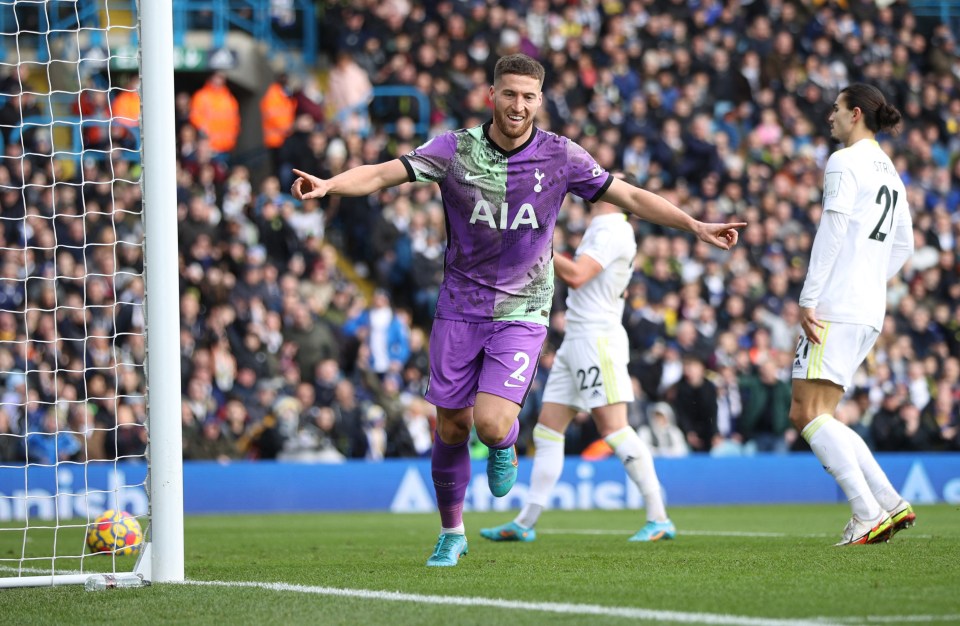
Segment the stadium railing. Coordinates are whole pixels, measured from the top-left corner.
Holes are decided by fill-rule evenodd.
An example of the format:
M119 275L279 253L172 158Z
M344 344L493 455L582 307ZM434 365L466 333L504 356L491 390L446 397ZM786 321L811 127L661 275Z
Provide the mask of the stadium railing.
M225 47L228 32L235 30L248 33L258 41L266 44L271 54L283 54L293 61L298 55L306 67L313 67L317 59L318 37L316 11L313 0L292 0L290 12L285 21L278 19L271 0L178 0L174 4L174 45L183 46L188 30L211 30L214 49ZM41 61L45 61L49 45L55 42L59 32L67 33L82 27L88 34L90 47L104 47L104 28L110 25L112 13L126 13L135 24L137 13L137 0L48 0L44 2L16 2L12 0L0 0L0 33L18 32L25 20L36 21L38 36L46 39L36 45ZM131 30L129 44L136 46L136 30ZM0 47L0 62L9 51Z
M221 48L225 46L227 33L233 28L245 32L267 45L271 53L289 54L295 52L301 53L303 62L309 68L316 63L317 45L317 22L313 0L292 0L290 19L284 24L275 19L271 0L178 0L174 5L174 45L183 46L186 32L194 29L211 30L214 48Z
M14 0L0 0L0 33L12 33L23 29L24 25L36 20L36 30L33 34L38 38L36 47L37 60L43 62L50 61L50 49L61 34L72 33L81 28L87 35L89 47L104 48L106 28L113 23L108 13L117 15L122 12L128 15L124 23L134 24L137 8L136 0L74 0L49 0L45 2L19 3ZM137 46L137 32L134 27L125 31L131 45ZM0 46L0 61L4 60L8 50ZM102 24L105 19L109 24Z
M909 0L909 7L916 17L930 17L939 18L942 22L950 27L955 38L960 38L960 3L955 0Z
M426 137L430 124L430 99L418 89L407 85L382 85L373 87L371 100L340 111L336 117L336 122L343 123L352 115L359 115L364 118L368 113L376 113L384 99L397 98L412 98L417 101L417 118L414 122L417 135ZM383 124L383 129L388 133L394 132L396 128L396 123L390 122ZM367 136L370 131L370 125L366 124L358 130L361 136Z

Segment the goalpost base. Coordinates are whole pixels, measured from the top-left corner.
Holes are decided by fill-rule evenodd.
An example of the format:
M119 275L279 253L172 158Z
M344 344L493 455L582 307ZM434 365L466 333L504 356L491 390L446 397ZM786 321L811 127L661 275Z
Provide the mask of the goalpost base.
M95 572L81 574L66 574L26 576L7 578L0 577L0 588L29 587L46 587L64 585L84 584L89 577L95 574Z

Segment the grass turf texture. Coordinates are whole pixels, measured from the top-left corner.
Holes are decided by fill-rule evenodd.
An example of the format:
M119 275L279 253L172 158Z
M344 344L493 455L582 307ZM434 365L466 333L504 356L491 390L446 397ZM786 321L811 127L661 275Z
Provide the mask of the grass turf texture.
M960 623L960 508L947 505L917 507L918 525L897 535L888 545L833 547L850 513L844 505L679 507L670 511L679 533L677 540L652 544L627 543L627 539L643 522L638 511L547 511L541 520L536 543L493 543L479 537L479 528L508 521L514 513L467 513L466 520L470 551L455 568L428 568L423 565L435 542L438 522L435 515L331 514L197 516L186 519L186 575L189 580L263 582L329 588L393 591L424 595L493 598L529 603L584 604L704 614L703 624L721 614L766 620L816 618L848 624L868 623L867 616L924 616L934 623ZM334 596L269 589L168 585L87 594L80 586L0 590L0 612L4 623L19 624L291 623L334 624L544 624L672 624L676 621L473 606L441 606L424 602ZM19 556L23 533L0 532L0 558ZM72 537L62 530L57 545L80 544L82 528ZM133 569L133 557L124 557L117 568ZM706 533L772 533L776 537ZM77 568L76 560L63 560L61 567ZM28 546L46 541L31 534ZM108 558L93 561L109 568Z

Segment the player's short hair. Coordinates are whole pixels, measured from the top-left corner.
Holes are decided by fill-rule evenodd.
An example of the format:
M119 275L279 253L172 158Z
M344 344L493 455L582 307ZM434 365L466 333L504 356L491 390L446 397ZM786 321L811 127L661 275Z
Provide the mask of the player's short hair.
M875 133L886 130L896 131L903 116L898 109L887 102L883 94L877 87L864 83L853 83L839 92L844 96L847 109L860 108L863 114L865 123L868 129Z
M494 84L498 83L503 75L510 74L533 77L537 79L542 88L545 76L545 69L540 63L531 57L522 53L518 53L502 57L497 61L494 71Z

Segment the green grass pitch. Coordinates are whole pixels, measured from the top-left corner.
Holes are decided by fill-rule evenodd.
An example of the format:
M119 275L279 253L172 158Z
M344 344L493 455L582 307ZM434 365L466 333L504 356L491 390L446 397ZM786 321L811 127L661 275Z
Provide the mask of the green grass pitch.
M436 515L332 514L188 516L185 529L187 585L161 584L142 589L87 593L79 586L0 590L0 622L7 624L352 624L426 625L723 624L741 625L860 624L960 624L960 508L951 505L919 506L917 526L898 534L890 543L871 546L833 547L850 513L844 505L674 507L670 513L680 532L676 540L648 545L625 541L643 523L640 511L547 511L541 519L536 543L493 543L479 537L479 528L508 521L514 513L466 513L469 552L456 568L427 568L424 564L436 538L438 519ZM23 533L0 532L0 557L5 565L21 553ZM48 550L49 531L30 531L26 549ZM57 546L77 545L83 530L59 533ZM75 562L64 559L60 567L76 567ZM132 570L132 557L123 566Z

